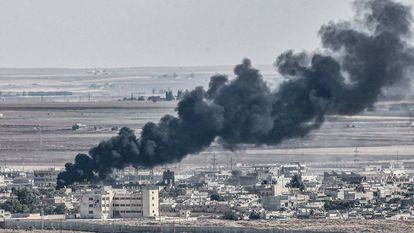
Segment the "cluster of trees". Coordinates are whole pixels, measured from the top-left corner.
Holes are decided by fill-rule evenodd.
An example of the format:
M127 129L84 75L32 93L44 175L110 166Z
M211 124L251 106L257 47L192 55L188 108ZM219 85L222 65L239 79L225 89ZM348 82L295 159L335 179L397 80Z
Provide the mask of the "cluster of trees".
M236 221L241 220L243 218L242 214L239 213L235 211L231 210L231 211L224 212L223 219L227 220L231 220ZM257 220L261 219L261 214L255 211L251 211L249 214L249 219L252 220Z
M172 91L166 91L165 96L166 100L169 101L175 100L175 98Z
M331 210L348 210L355 207L356 201L346 201L338 200L336 201L331 201L325 202L324 207L324 209L328 211Z
M177 98L175 99L180 100L188 93L190 92L186 89L187 90L178 90L177 93Z
M210 200L215 201L225 201L225 198L218 194L218 193L214 193L210 195Z
M67 210L64 204L60 204L54 205L46 201L47 198L53 198L58 191L51 189L44 189L40 190L34 189L23 188L21 189L13 189L11 197L7 200L4 203L0 204L0 208L13 213L40 213L43 211L44 214L65 214Z
M301 191L303 192L305 190L305 186L302 180L302 179L301 175L297 174L293 176L290 181L286 186L287 187L293 188L297 188Z
M407 198L403 199L399 198L393 198L388 201L389 204L396 204L401 205L399 206L403 209L408 209L412 206L414 206L414 198Z
M235 221L243 219L242 218L242 216L238 213L234 211L226 211L223 216L223 219L227 220L231 220Z

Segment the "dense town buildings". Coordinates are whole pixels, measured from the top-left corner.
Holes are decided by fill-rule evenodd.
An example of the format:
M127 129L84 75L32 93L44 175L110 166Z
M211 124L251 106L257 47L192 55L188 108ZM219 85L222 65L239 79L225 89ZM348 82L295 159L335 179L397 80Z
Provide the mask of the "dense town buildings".
M48 192L42 198L42 202L52 206L64 206L65 218L102 219L163 218L168 217L191 218L202 218L253 219L257 218L266 219L310 218L321 219L389 219L393 220L414 218L414 183L412 166L407 162L407 169L402 162L393 162L365 165L346 170L319 169L296 162L284 164L237 164L230 166L208 166L179 171L170 169L147 170L130 168L115 172L110 183L103 185L77 184L58 191ZM17 198L15 190L28 188L30 190L53 190L56 182L56 169L47 169L31 171L24 171L16 169L4 168L0 171L0 204ZM18 216L3 209L3 215L9 217ZM55 208L51 213L60 212Z

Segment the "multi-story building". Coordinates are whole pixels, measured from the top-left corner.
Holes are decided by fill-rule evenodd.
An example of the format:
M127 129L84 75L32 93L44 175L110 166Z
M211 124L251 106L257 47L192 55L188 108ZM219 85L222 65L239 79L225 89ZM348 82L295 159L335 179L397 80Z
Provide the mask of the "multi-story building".
M94 219L104 219L111 218L113 214L111 211L112 203L114 195L114 191L113 191L112 187L104 187L98 190L93 190L86 192L81 195L80 202L80 214L81 218Z
M81 195L80 208L80 212L81 218L101 219L114 218L127 218L150 217L159 217L158 188L146 187L140 190L112 189L112 187L104 187L98 190L93 190L86 192Z
M159 216L159 192L158 188L154 187L149 187L151 188L146 188L142 189L142 216L145 217L155 217Z
M112 218L135 218L143 216L142 205L143 203L142 192L136 190L132 191L127 190L123 189L119 189L121 190L115 190L114 197L112 203Z
M305 173L307 168L306 167L306 166L301 164L298 162L293 162L289 164L285 164L280 167L279 174L281 176L289 177L293 177L295 175L301 175Z
M51 187L56 186L56 179L59 172L59 171L53 168L48 168L50 169L42 170L35 170L33 171L33 175L34 185L37 187Z
M174 173L173 171L168 170L163 172L162 181L163 184L169 186L169 187L174 186L175 182L175 178Z

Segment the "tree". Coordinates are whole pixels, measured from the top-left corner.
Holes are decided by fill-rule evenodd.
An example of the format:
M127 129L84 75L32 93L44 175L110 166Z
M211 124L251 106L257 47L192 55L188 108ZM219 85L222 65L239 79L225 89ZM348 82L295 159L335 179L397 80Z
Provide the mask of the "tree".
M242 175L242 172L239 170L232 170L231 173L233 177L238 178Z
M54 213L57 214L65 214L67 211L67 209L65 205L63 204L60 204L56 205L56 206L54 210Z
M177 100L181 100L183 96L183 91L182 90L178 90L177 93Z
M354 207L356 203L354 202L356 201L329 201L324 203L324 209L328 211L331 210L348 210Z
M37 190L33 190L25 188L21 189L13 189L12 194L15 196L7 200L2 204L0 205L0 209L1 208L12 213L34 213L39 211L40 202L39 194Z
M224 199L217 193L213 193L212 195L211 193L210 200L215 201L220 201Z
M261 217L260 214L255 211L251 211L253 212L250 212L249 217L249 219L253 220L257 220L262 218Z
M228 220L232 220L236 221L241 219L240 215L238 214L234 211L228 211L224 213L223 219Z
M13 198L14 199L10 199L1 204L0 208L11 213L30 213L29 209L27 206L23 206L18 200Z
M22 205L27 207L28 208L30 213L40 212L39 211L39 207L41 202L40 197L38 190L32 189L25 188L21 189L15 189L13 193L17 198L17 199Z
M301 191L303 192L305 190L305 186L302 180L302 179L301 175L297 174L295 174L290 181L286 186L287 187L293 188L297 188Z
M59 204L55 206L49 205L47 205L43 207L43 210L46 215L55 214L65 214L67 211L66 206L63 204Z
M171 101L174 100L173 92L172 91L168 91L165 93L165 97L167 101Z
M43 189L39 190L35 189L21 188L23 189L12 189L12 197L5 201L4 203L0 204L0 208L13 213L40 213L42 208L45 214L63 214L67 211L64 204L51 205L41 200L44 198L49 198L53 197L61 192L53 189Z

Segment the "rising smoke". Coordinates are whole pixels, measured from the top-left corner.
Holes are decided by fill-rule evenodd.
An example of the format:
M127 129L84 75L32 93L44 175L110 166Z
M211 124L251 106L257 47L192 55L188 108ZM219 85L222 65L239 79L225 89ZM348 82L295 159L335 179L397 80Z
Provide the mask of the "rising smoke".
M370 0L355 3L356 15L352 22L328 23L319 30L323 48L322 53L296 53L288 51L280 55L275 62L275 68L287 79L275 90L270 90L262 78L260 72L252 67L250 60L246 59L234 69L236 79L230 80L224 75L216 75L212 77L207 92L201 86L188 93L178 104L176 109L178 117L167 115L161 118L159 123L148 122L143 128L138 139L130 128L122 128L117 136L101 143L90 150L88 154L77 154L74 163L66 163L66 170L59 174L57 186L61 187L82 181L97 182L104 179L115 169L121 169L127 166L148 167L181 161L186 155L200 152L216 140L229 148L238 144L275 145L289 138L302 137L323 124L325 114L355 114L373 106L382 92L383 88L408 81L408 74L414 63L414 50L406 41L410 38L412 16L410 7L388 0Z

